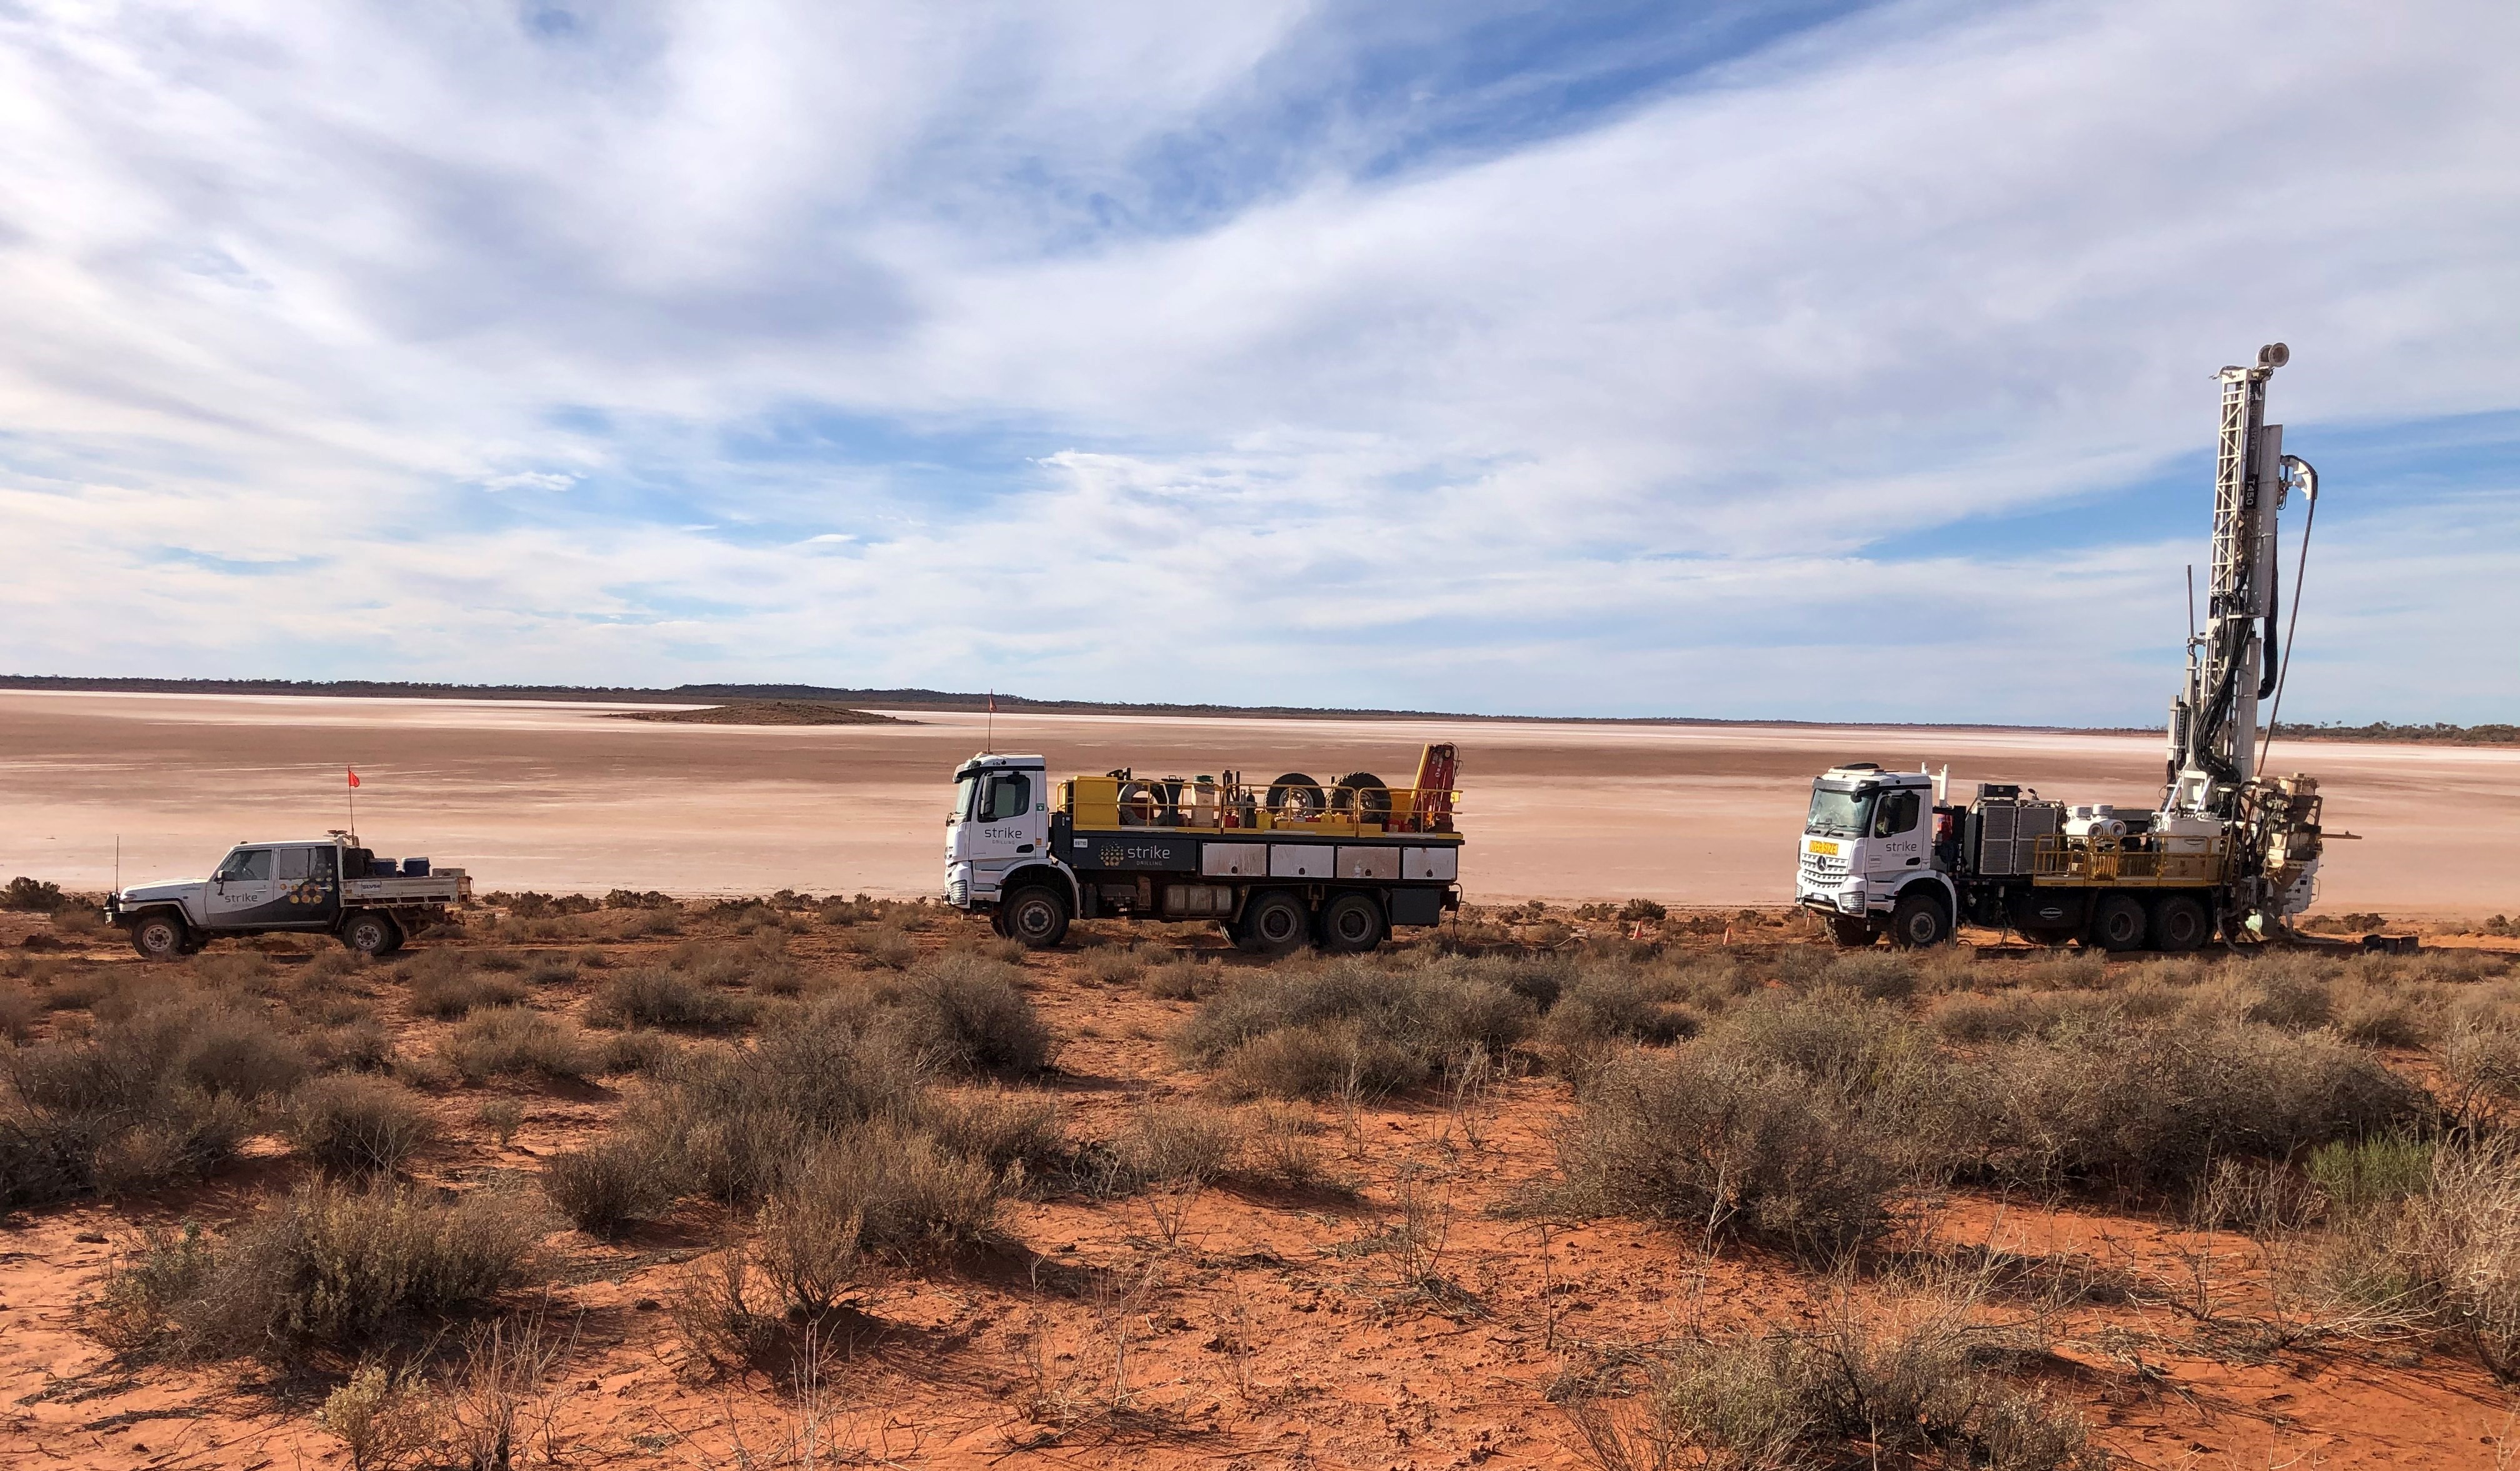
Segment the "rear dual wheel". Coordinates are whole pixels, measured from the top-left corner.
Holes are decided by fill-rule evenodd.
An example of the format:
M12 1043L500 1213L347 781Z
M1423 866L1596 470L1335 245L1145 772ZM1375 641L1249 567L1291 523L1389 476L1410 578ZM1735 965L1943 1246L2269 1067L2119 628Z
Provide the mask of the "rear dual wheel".
M1362 893L1348 893L1333 896L1322 909L1318 929L1320 945L1324 950L1335 953L1359 953L1372 950L1382 942L1387 930L1381 905L1373 896Z
M1234 928L1233 937L1238 948L1273 956L1286 953L1303 944L1311 928L1311 918L1302 899L1285 890L1270 890L1254 896L1247 901L1243 915Z

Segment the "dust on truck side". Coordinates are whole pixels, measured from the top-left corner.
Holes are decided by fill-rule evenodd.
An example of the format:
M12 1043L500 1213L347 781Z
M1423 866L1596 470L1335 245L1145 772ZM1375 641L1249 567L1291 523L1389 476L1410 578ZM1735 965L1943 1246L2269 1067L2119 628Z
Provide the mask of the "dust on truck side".
M106 920L127 931L141 956L165 961L197 951L218 937L282 932L332 934L356 952L378 956L398 950L409 933L439 918L471 896L470 877L461 869L432 868L428 859L380 858L348 833L336 833L322 839L242 842L221 859L207 879L140 885L108 896Z
M1824 913L1839 942L1865 945L1885 933L1899 945L1934 944L1962 922L2009 929L2048 944L2079 941L2110 949L2192 950L2218 935L2235 944L2290 935L2290 918L2312 903L2324 840L2351 835L2323 833L2318 781L2304 774L2270 779L2260 771L2288 667L2279 651L2278 512L2298 492L2315 514L2319 483L2312 465L2282 451L2282 426L2265 423L2267 383L2290 356L2280 343L2261 347L2255 364L2223 368L2213 529L2202 624L2189 636L2184 683L2170 707L2164 784L2157 809L2065 804L2013 785L1983 784L1967 806L1944 803L1934 777L1863 762L1843 764L1817 779L1798 853L1796 902ZM2274 699L2263 731L2258 703ZM2308 520L2293 589L2307 556Z
M1238 775L1141 778L1128 769L1051 782L1040 756L979 755L956 771L957 803L949 819L944 897L956 907L988 912L999 932L1034 949L1058 944L1074 917L1218 922L1238 947L1282 954L1308 942L1337 952L1371 951L1397 926L1431 926L1460 904L1456 749L1439 743L1423 749L1415 784L1392 788L1367 772L1325 784L1297 771L1261 785Z

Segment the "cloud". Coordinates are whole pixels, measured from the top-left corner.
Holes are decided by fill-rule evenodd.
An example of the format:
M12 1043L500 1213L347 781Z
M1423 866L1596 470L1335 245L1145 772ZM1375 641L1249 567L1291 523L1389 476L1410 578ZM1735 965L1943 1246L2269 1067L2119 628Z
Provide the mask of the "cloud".
M484 478L477 483L481 488L493 492L519 490L564 491L575 485L578 476L554 472L516 472Z
M1044 694L1599 712L2149 721L2176 676L2181 564L2201 559L2214 368L2282 336L2297 353L2273 390L2291 448L2319 460L2321 436L2416 443L2442 419L2520 409L2509 344L2520 341L2520 110L2498 72L2520 24L2508 8L2045 3L1991 12L1933 2L1792 18L1742 10L1581 39L1468 7L1412 32L1375 7L922 10L665 3L560 14L274 4L220 12L34 6L0 18L0 280L17 319L0 355L0 529L45 554L1 598L0 660L43 670L1024 686ZM2520 529L2494 509L2519 477L2507 445L2362 529L2305 613L2301 713L2492 716L2520 687L2512 656L2461 650L2473 608L2498 608ZM202 621L248 567L292 606L255 638ZM2354 528L2372 485L2331 483L2332 525ZM2185 500L2132 497L2176 466L2199 475Z

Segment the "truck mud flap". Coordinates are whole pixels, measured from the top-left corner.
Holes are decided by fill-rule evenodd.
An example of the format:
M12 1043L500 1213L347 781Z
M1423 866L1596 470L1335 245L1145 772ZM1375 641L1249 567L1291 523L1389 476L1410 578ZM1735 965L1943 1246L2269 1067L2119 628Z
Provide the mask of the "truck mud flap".
M1428 888L1400 888L1387 891L1389 924L1393 926L1431 926L1440 922L1443 909L1444 891Z

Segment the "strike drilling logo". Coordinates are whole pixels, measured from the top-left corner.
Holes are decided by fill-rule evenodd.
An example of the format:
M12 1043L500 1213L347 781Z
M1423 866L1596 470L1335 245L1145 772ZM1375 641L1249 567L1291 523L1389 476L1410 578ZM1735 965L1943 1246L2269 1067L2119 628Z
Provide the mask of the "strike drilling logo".
M1167 861L1174 855L1170 847L1164 845L1143 844L1108 845L1101 849L1098 856L1102 866L1113 868L1125 866L1131 863L1159 863Z

